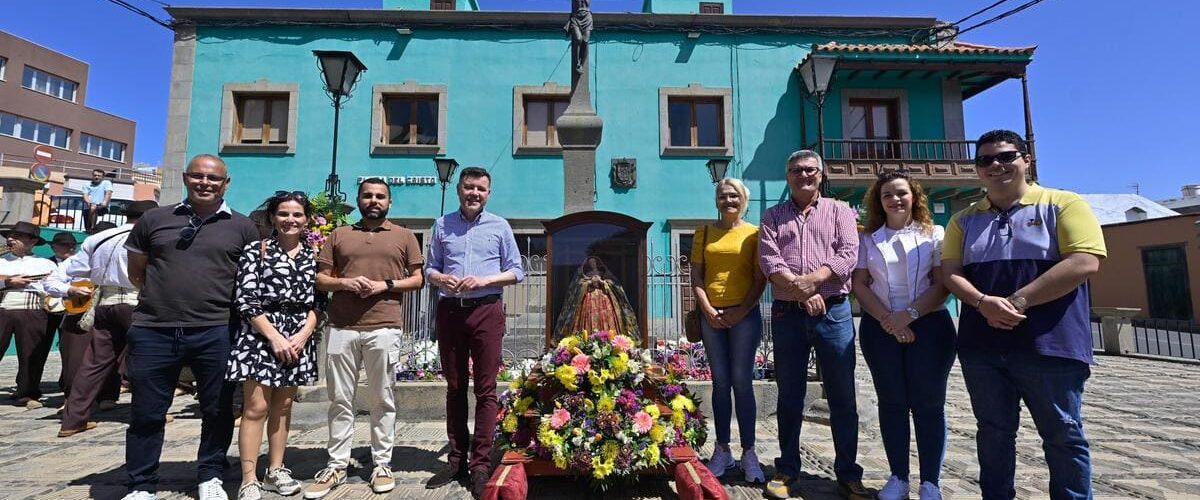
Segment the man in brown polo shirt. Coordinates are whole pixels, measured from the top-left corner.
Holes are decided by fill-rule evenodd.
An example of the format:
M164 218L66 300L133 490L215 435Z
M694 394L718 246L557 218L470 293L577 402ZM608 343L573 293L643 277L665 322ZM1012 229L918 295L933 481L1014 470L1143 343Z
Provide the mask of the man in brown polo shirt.
M400 338L403 328L402 303L404 292L421 288L423 284L422 266L424 261L420 247L413 233L388 221L386 217L391 201L388 184L379 179L366 179L360 184L357 199L361 220L356 224L336 229L322 248L318 260L317 289L332 292L325 378L330 402L328 455L327 467L316 474L314 483L305 489L304 498L321 498L345 481L350 456L355 414L353 404L360 369L365 369L371 401L371 447L375 466L369 482L374 493L385 493L395 488L390 466L395 433L395 407L393 389Z

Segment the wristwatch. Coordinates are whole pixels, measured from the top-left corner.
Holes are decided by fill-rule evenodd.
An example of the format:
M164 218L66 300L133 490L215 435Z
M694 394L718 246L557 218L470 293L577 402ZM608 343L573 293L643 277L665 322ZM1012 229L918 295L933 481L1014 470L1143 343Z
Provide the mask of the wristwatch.
M914 307L908 307L906 310L912 320L916 320L920 318L921 314L920 314L919 310Z
M394 288L394 284L393 280L389 279L385 279L384 281L386 286L386 290L390 291Z
M1015 294L1008 297L1007 299L1019 312L1024 313L1027 307L1027 298Z

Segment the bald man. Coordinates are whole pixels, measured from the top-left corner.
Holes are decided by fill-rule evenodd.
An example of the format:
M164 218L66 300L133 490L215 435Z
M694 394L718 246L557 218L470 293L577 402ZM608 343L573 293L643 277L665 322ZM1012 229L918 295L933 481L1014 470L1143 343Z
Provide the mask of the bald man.
M255 225L249 218L230 209L222 198L231 181L225 163L216 156L204 154L193 157L182 175L188 197L181 203L148 211L135 225L124 246L128 251L129 279L140 291L128 335L127 372L133 390L131 420L127 435L126 464L130 489L127 500L152 500L156 498L159 462L163 443L165 419L181 369L188 366L195 375L202 425L198 456L199 499L204 500L227 500L221 479L226 465L226 452L232 439L233 421L231 406L233 385L224 381L229 356L233 290L242 249L260 238Z

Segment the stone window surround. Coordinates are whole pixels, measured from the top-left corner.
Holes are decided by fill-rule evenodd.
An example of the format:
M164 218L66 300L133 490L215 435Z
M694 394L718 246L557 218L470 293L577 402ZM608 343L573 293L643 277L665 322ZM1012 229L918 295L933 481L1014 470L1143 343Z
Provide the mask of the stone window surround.
M219 153L227 153L295 154L296 144L299 86L295 83L272 83L266 80L260 80L252 83L226 83L223 87L222 96L220 142ZM235 97L255 94L288 94L287 140L285 144L242 144L233 141L237 117Z
M700 227L713 222L713 219L701 219L682 218L678 219L668 219L667 223L670 229L670 256L678 256L681 249L681 236L694 234ZM687 255L690 262L690 252Z
M553 82L546 82L540 86L513 86L513 155L561 155L562 146L530 146L524 145L524 138L525 112L524 105L526 96L535 97L570 97L570 87Z
M684 87L659 87L660 156L733 156L733 125L732 88L726 87L705 87L698 83L691 83ZM724 136L723 142L726 146L718 147L691 147L671 146L669 125L668 106L671 97L694 98L720 98L722 105Z
M401 84L374 84L372 94L372 124L371 131L372 137L370 155L446 155L448 121L447 117L448 101L448 87L444 84L419 84L414 81L406 81ZM437 144L428 145L424 144L404 145L386 143L383 139L385 114L383 104L384 95L415 94L436 95L438 102L438 134Z
M854 99L877 99L894 100L897 104L896 112L899 125L899 140L910 140L910 119L908 99L906 89L881 89L845 88L840 91L840 101L842 116L842 138L849 139L851 125L849 119L849 100ZM907 153L907 148L900 148L903 153Z

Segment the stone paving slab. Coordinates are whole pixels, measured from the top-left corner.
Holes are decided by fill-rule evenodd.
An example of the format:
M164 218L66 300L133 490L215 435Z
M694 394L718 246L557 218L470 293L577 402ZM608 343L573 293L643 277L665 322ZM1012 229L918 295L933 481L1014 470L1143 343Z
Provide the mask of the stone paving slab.
M1134 358L1101 356L1089 382L1085 399L1085 427L1092 445L1096 499L1200 499L1200 395L1200 365ZM96 414L99 428L70 438L57 438L56 409L63 399L48 382L47 408L32 410L11 406L0 407L0 498L115 499L125 495L124 434L129 415L128 396L124 394L117 409ZM350 481L327 499L467 499L471 497L462 485L455 484L436 490L424 490L423 483L440 467L446 451L443 421L397 423L397 442L392 461L398 487L388 496L372 494L366 484L367 469L352 469ZM952 371L947 406L949 436L941 483L946 498L978 498L975 423L958 367ZM177 420L167 426L161 473L161 499L195 499L194 460L200 425L191 396L178 397L170 410ZM835 498L832 477L832 445L828 426L816 419L804 425L802 455L805 474L791 490L795 497L820 500ZM586 483L560 477L531 480L531 498L573 500L675 498L673 484L664 478L646 478L633 485L603 493L592 491ZM1048 478L1036 429L1025 412L1018 435L1018 499L1046 499ZM285 459L299 478L309 478L324 465L327 428L317 425L293 429ZM887 478L887 463L875 422L864 422L860 432L859 458L868 486L880 487ZM757 421L758 452L771 474L770 461L778 455L777 426L772 419ZM738 481L739 471L731 471L726 487L732 499L762 499L761 488ZM354 460L369 465L365 417L361 417L355 435ZM0 363L0 403L11 392L16 362L12 357ZM239 481L235 445L231 449L231 465L225 479L232 496ZM860 391L874 401L869 372L860 361L857 375ZM56 380L60 362L53 353L44 379ZM711 453L711 443L700 451L705 456ZM915 445L911 457L916 480ZM266 499L283 498L268 492Z

